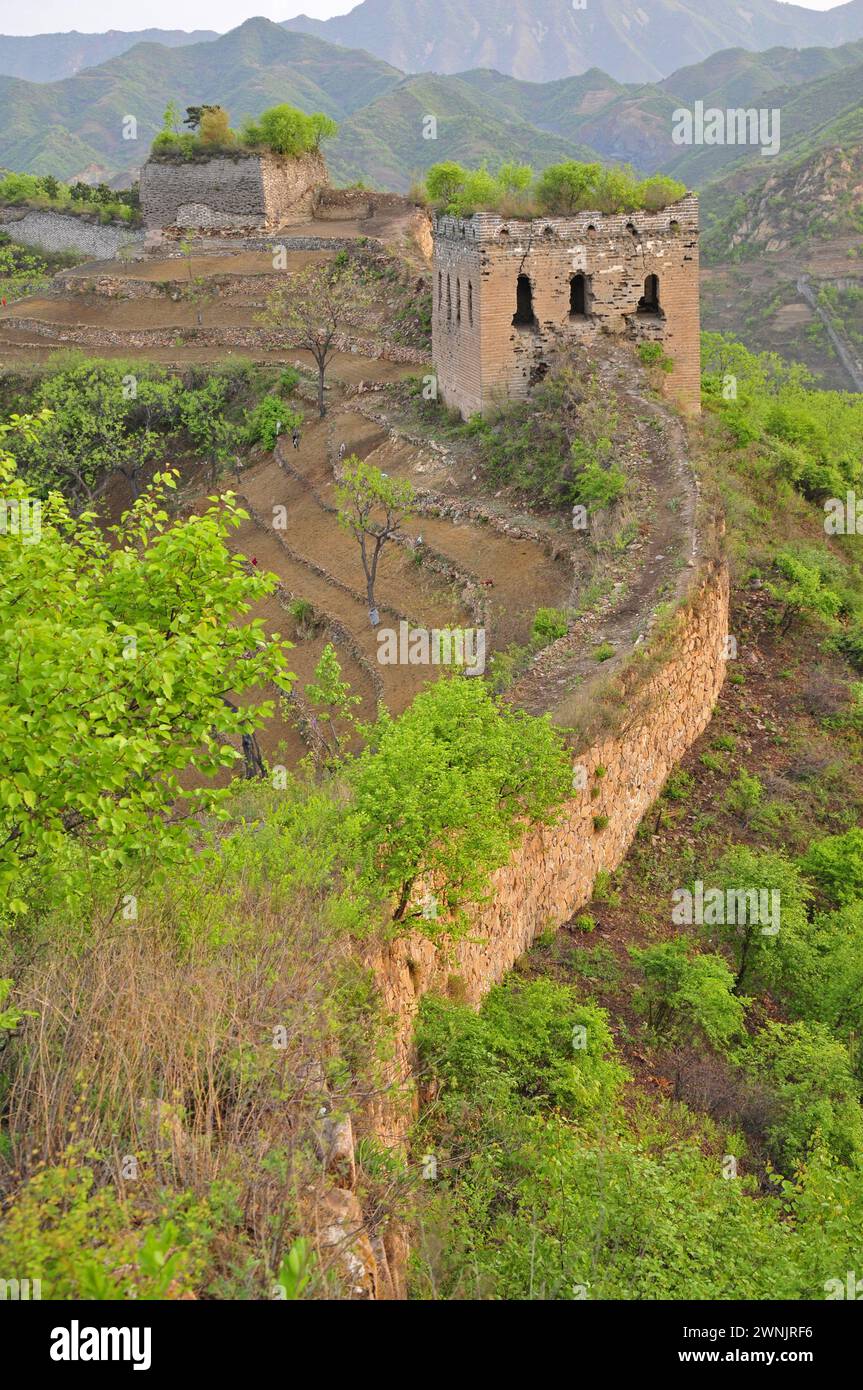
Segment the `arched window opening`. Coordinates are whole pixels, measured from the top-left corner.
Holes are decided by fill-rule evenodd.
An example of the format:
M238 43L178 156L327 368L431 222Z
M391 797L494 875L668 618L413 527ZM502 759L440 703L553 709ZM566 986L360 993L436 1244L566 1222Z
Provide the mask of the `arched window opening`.
M468 305L468 316L469 326L473 326L473 302L472 283L468 281L468 291L467 295Z
M569 313L571 318L585 317L588 313L588 284L586 275L580 272L573 275L570 280L570 298Z
M461 318L461 304L460 279L457 277L456 284L456 322L460 324Z
M533 309L531 284L527 275L522 274L518 276L516 290L516 310L512 320L513 327L532 328L536 326L536 321Z
M448 273L446 283L446 299L447 321L451 322L452 315L451 292L451 286L450 277Z
M438 309L440 309L442 305L442 273L440 270L438 273Z
M652 274L646 277L644 284L644 292L637 305L637 312L643 314L650 314L657 315L661 313L659 294L659 276Z

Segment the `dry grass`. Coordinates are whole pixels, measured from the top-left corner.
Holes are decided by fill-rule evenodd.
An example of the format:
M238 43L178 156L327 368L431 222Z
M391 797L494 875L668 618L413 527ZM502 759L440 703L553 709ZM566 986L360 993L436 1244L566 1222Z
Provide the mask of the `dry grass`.
M206 1202L212 1191L230 1189L242 1214L235 1232L219 1236L203 1294L214 1277L239 1284L238 1297L264 1296L291 1243L306 1235L315 1251L315 1291L337 1296L340 1252L318 1234L327 1226L326 1199L335 1182L322 1158L321 1111L353 1116L355 1133L372 1096L386 1083L387 1038L368 976L358 966L349 938L326 922L326 890L262 884L248 862L223 862L208 874L185 872L141 909L138 922L118 920L95 926L83 941L54 924L25 952L4 951L0 974L14 975L16 1006L32 1013L12 1036L2 1058L0 1192L12 1204L31 1178L74 1154L92 1170L96 1189L108 1187L129 1204L133 1227L149 1210L158 1220L165 1192ZM386 1171L379 1180L360 1170L361 1198L374 1226L385 1227L397 1198L398 1176Z

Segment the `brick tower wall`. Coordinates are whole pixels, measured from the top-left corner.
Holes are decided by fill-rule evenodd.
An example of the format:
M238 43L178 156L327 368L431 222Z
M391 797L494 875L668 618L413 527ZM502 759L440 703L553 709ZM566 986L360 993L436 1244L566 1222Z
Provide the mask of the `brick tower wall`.
M586 213L571 217L516 221L485 213L463 219L441 216L435 222L433 353L441 398L465 415L490 409L497 401L522 398L552 364L560 347L569 341L589 341L604 331L636 341L658 341L675 366L662 380L667 395L691 413L700 409L698 201L692 194L661 212L608 216ZM513 326L518 276L528 277L535 320L530 326ZM582 316L570 316L570 281L578 272L586 276L587 312ZM658 277L660 314L638 312L648 275Z

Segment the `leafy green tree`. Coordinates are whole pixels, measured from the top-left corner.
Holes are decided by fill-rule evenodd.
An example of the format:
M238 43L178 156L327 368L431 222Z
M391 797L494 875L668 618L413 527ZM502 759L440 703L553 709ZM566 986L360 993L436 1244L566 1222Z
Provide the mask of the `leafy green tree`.
M544 978L528 981L512 976L489 992L479 1013L435 996L425 997L416 1038L423 1064L435 1073L445 1088L481 1101L495 1095L501 1101L532 1113L546 1107L560 1107L573 1118L608 1112L614 1107L627 1074L615 1056L615 1046L605 1010L580 1001L574 989Z
M203 385L186 393L179 404L182 423L199 455L209 462L210 481L214 482L220 469L236 457L242 434L241 428L225 415L227 400L227 385L222 378L210 377Z
M362 461L355 455L350 455L344 462L341 479L336 489L339 525L357 540L366 582L368 607L370 614L375 610L375 586L380 558L387 545L403 538L402 527L409 516L415 500L415 492L409 480L391 479L373 465Z
M0 181L0 202L14 204L24 203L38 198L41 191L40 180L35 176L23 173L8 173Z
M180 116L179 109L175 101L172 99L168 103L163 114L162 125L162 130L163 134L178 135L180 127Z
M808 943L812 934L807 914L812 890L795 864L781 851L756 851L745 845L737 845L723 853L704 888L719 889L723 896L722 923L706 921L704 930L710 942L722 945L731 955L736 975L735 989L762 987L787 990L797 973L810 958ZM761 921L761 894L768 912L772 913L773 902L779 902L779 923ZM735 895L733 915L728 912L728 893ZM752 910L757 901L759 911Z
M344 329L361 324L372 302L371 290L352 265L335 265L320 264L311 266L290 278L289 284L271 297L264 316L265 320L282 330L286 347L310 351L318 370L318 408L321 419L325 413L324 395L326 371L339 346L339 338Z
M202 514L171 523L164 505L176 475L161 474L107 536L88 513L74 520L62 496L54 491L41 501L41 533L34 544L23 527L0 531L0 697L4 730L0 753L0 895L6 920L86 891L104 869L134 878L144 868L167 865L189 853L195 816L218 807L220 794L205 785L183 789L178 779L185 773L205 781L240 757L230 740L254 732L273 708L269 701L228 709L224 695L273 683L286 690L290 685L285 644L242 616L275 586L275 576L248 572L242 558L229 550L225 539L244 517L229 494ZM32 493L16 474L14 461L5 453L0 459L0 485L6 500L33 504Z
M361 697L352 694L350 683L342 680L342 671L334 646L327 643L315 668L315 680L305 685L305 696L312 710L312 728L316 758L319 768L325 763L334 763L341 757L353 733L355 721L354 710L361 702Z
M546 168L539 177L536 184L536 197L543 211L560 215L569 215L582 209L589 205L602 170L600 163L583 163L572 159Z
M265 145L275 153L295 157L314 150L318 150L322 141L336 135L338 128L337 123L322 113L307 114L288 104L284 103L265 110L256 121L248 121L243 128L243 140L250 145Z
M844 833L825 837L813 842L801 860L801 868L825 893L836 904L842 906L863 901L863 828L853 827Z
M721 1049L742 1032L748 1001L734 994L735 977L722 956L711 954L693 954L691 945L681 937L643 949L630 948L630 954L644 975L645 983L635 1000L636 1007L645 1017L648 1027L660 1040L678 1043L699 1043Z
M820 563L816 556L814 564L808 555L802 555L785 548L775 556L775 567L781 579L776 582L768 582L766 587L771 596L782 604L781 631L786 633L794 621L802 616L831 620L839 615L843 607L843 598L825 583Z
M301 426L303 421L303 413L280 396L271 393L260 398L253 409L245 414L244 433L246 442L251 445L260 444L269 451L274 450L278 436Z
M41 177L39 181L46 196L52 200L58 199L61 191L61 185L58 179L51 175L46 175Z
M382 715L369 746L349 771L356 798L349 823L366 883L394 899L393 920L416 920L432 933L444 925L423 919L421 908L411 906L412 893L421 879L453 913L486 894L489 873L504 863L532 820L550 820L554 808L571 791L571 769L563 742L548 720L505 708L496 702L479 679L443 678L424 690L396 721Z
M776 1117L768 1126L767 1133L778 1162L790 1168L804 1160L818 1135L837 1160L851 1163L863 1153L863 1114L858 1083L853 1073L846 1045L836 1040L822 1024L808 1022L783 1023L769 1022L751 1040L740 1055L751 1077L768 1086L778 1107Z

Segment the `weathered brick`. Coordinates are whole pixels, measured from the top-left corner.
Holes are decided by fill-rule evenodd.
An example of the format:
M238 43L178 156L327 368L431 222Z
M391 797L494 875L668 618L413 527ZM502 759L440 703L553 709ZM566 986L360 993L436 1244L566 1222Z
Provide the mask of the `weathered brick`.
M666 393L692 414L700 410L699 227L698 197L691 194L662 211L605 216L593 213L520 221L485 212L463 219L440 214L434 222L433 355L441 399L465 415L487 411L499 400L522 398L552 365L561 347L569 342L590 340L600 333L618 334L636 342L659 341L675 366L662 380ZM528 277L535 322L528 326L514 325L518 276ZM586 313L571 315L571 281L576 274L585 276ZM659 313L639 312L648 276L657 276Z

